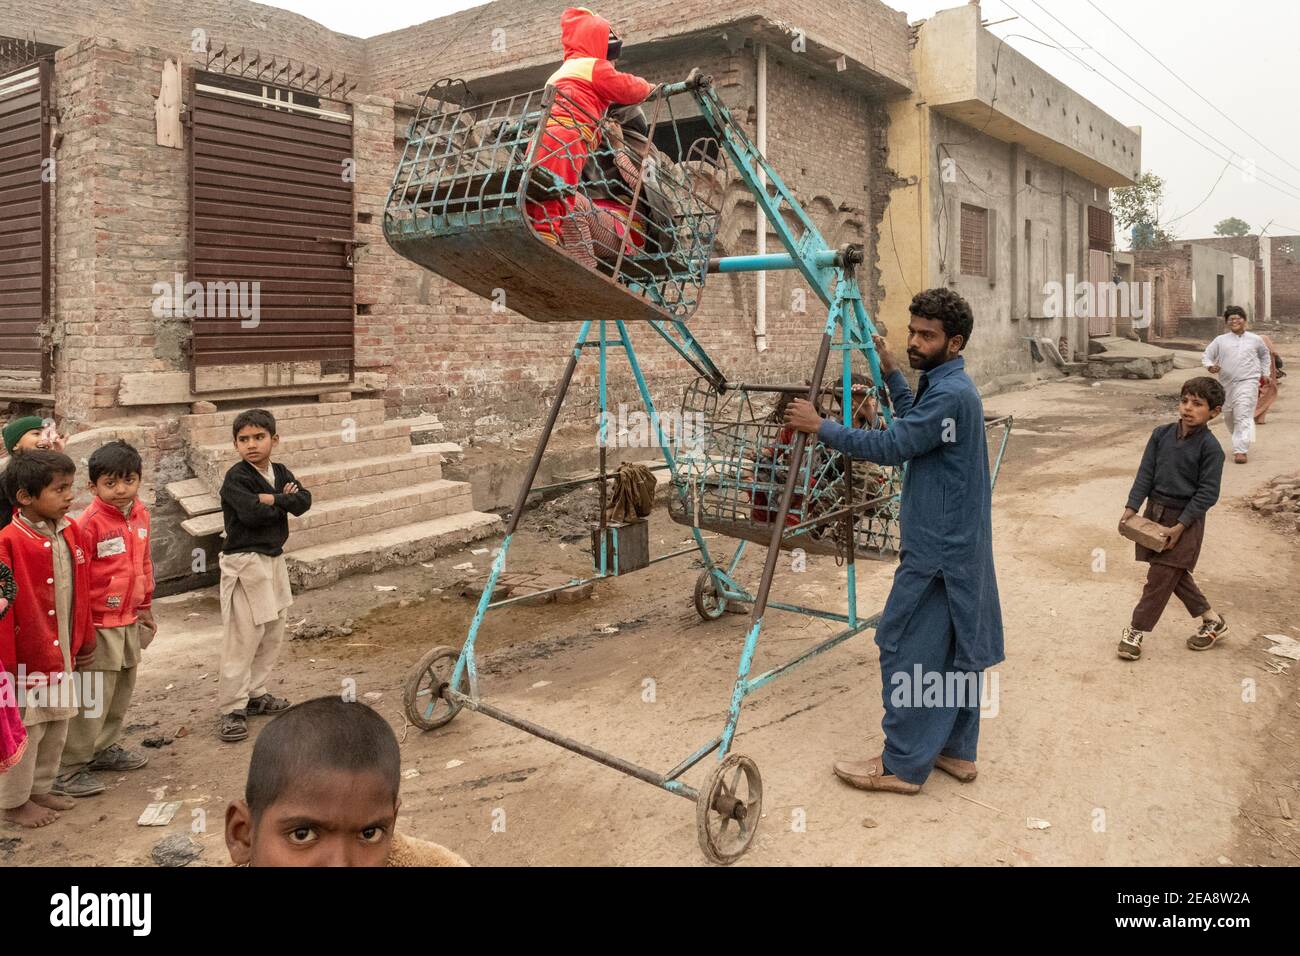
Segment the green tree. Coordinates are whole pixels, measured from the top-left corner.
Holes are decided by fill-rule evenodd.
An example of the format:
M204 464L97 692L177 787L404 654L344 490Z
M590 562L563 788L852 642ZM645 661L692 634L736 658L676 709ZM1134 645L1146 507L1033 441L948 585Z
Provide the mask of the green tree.
M1250 231L1249 224L1240 218L1234 217L1230 217L1218 222L1214 228L1215 235L1220 236L1238 237L1248 235Z
M1111 195L1111 211L1122 230L1131 233L1132 250L1166 248L1176 240L1176 235L1159 225L1160 207L1163 200L1164 180L1152 171L1141 175L1132 186L1113 189Z

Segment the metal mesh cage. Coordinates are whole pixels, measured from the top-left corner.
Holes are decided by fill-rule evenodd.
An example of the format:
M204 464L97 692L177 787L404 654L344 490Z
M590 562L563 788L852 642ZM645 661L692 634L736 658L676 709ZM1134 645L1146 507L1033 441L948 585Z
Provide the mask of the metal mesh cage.
M726 175L715 139L683 140L669 96L647 103L645 113L622 122L613 114L596 118L554 87L474 105L463 83L442 81L426 93L410 125L385 212L385 237L400 254L486 297L505 297L504 305L538 321L581 319L595 313L630 319L687 319L698 305L718 228Z
M689 387L683 399L683 421L694 421L692 445L678 458L675 493L670 498L670 515L676 522L768 545L788 474L796 434L781 422L786 396L797 394L795 389L767 392L760 387L732 389L722 396L702 378ZM858 557L891 559L898 550L898 509L903 469L856 461L851 462L851 481L846 481L844 455L810 439L798 471L781 548L824 554L846 554L850 537ZM838 402L838 390L826 389L833 405ZM852 505L852 532L845 515Z

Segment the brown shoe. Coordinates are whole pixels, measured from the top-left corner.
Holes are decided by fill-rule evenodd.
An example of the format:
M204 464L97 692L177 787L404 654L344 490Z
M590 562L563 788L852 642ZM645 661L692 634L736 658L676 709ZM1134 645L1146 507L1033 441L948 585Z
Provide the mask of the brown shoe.
M935 761L935 768L943 771L963 783L970 782L976 779L978 772L975 762L941 755Z
M1247 464L1247 454L1243 453L1234 453L1234 462L1238 464Z
M874 791L886 791L907 794L915 794L921 790L921 786L904 781L893 775L885 774L882 758L878 756L864 761L838 761L832 766L836 776L858 789Z

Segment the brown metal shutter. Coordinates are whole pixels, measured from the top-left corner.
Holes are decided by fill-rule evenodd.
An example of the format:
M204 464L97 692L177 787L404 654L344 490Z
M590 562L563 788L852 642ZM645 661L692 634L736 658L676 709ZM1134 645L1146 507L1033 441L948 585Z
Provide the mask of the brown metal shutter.
M42 328L50 314L50 250L49 246L50 184L44 161L49 154L50 64L44 61L0 78L0 376L7 391L45 393L50 385L50 359L43 342Z
M1088 228L1089 248L1111 251L1113 244L1113 216L1108 210L1092 206L1088 206Z
M244 328L239 317L203 315L193 318L192 353L194 365L240 365L311 361L351 363L354 355L354 278L350 260L353 231L353 184L346 175L352 155L352 125L349 121L321 117L304 108L278 108L253 101L257 98L205 89L207 74L197 72L191 100L191 183L192 263L190 279L202 283L258 283L260 306L257 325Z
M988 276L988 216L987 209L962 203L961 208L960 251L960 270L963 275Z

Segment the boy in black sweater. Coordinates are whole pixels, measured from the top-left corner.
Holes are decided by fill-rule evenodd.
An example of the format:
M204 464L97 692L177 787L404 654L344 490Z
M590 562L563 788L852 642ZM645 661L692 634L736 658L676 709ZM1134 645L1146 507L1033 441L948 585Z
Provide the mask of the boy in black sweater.
M1225 452L1210 431L1207 423L1221 412L1225 397L1223 386L1210 377L1195 377L1185 382L1181 388L1179 422L1158 426L1149 439L1120 524L1121 528L1147 501L1146 517L1168 529L1166 547L1158 551L1136 544L1136 560L1150 562L1146 585L1128 626L1123 629L1117 656L1130 661L1140 658L1143 635L1155 627L1171 595L1177 595L1193 617L1201 617L1200 629L1187 640L1187 648L1206 651L1227 633L1227 622L1212 608L1191 577L1203 541L1205 513L1218 501Z
M310 509L311 495L284 465L271 462L271 455L278 442L275 419L269 411L254 408L237 416L232 427L235 448L242 460L227 470L220 493L226 538L220 557L221 578L220 595L224 632L219 682L220 739L231 742L247 739L247 715L272 714L288 709L289 701L272 696L266 685L281 646L292 598L283 548L288 536L288 514L300 516Z

